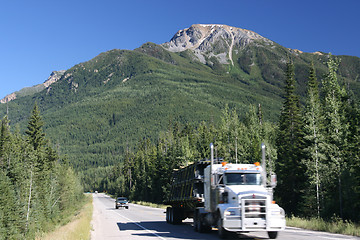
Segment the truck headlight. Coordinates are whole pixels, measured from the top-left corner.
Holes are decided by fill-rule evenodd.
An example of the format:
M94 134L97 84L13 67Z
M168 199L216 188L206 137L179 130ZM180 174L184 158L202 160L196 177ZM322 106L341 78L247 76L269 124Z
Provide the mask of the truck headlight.
M225 213L223 213L227 216L235 215L235 211L225 211Z
M283 209L281 208L277 209L272 209L271 211L271 215L278 216L283 216L284 218L285 214L285 213Z
M281 215L281 213L280 209L276 210L272 210L271 212L271 215Z

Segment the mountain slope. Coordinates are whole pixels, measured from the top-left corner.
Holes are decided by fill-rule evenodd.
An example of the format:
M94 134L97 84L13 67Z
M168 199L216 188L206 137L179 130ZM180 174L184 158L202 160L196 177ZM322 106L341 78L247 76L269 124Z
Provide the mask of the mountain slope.
M30 87L26 87L16 92L10 94L6 96L2 99L1 98L0 103L6 103L15 99L19 97L25 97L23 96L33 95L47 88L49 88L49 86L60 79L63 74L64 74L65 70L60 70L62 71L53 71L49 77L44 83L35 85L35 86Z
M300 95L304 93L309 63L314 62L320 78L326 71L325 63L328 56L324 54L303 53L285 48L248 30L243 30L223 25L193 25L191 30L183 30L176 34L169 43L161 45L147 43L132 51L115 49L101 54L87 62L76 65L62 74L60 78L42 91L15 99L7 104L0 104L0 115L5 115L8 108L11 125L19 124L21 129L25 128L30 111L35 101L39 104L45 123L45 132L62 153L67 153L73 165L80 169L110 165L122 159L124 151L128 146L132 147L143 137L156 138L159 131L165 130L171 121L179 121L183 123L197 123L201 121L220 121L219 116L225 104L235 107L243 113L247 111L249 104L261 104L265 119L276 122L282 102L282 89L284 78L283 70L287 60L290 56L295 64ZM343 56L340 71L342 78L356 94L359 94L359 84L356 78L360 72L360 58Z

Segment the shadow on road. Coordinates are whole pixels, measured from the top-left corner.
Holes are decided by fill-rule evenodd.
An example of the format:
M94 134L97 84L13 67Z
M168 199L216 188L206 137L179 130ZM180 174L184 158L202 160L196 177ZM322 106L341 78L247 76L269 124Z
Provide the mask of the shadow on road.
M184 223L180 225L174 225L168 224L163 221L152 221L146 222L140 221L142 222L130 222L124 223L118 222L117 224L120 231L133 231L132 235L147 237L152 237L157 236L165 238L185 239L204 240L215 239L219 239L217 234L217 230L213 229L210 233L201 233L195 232L193 228L190 223ZM230 233L227 239L239 239L248 240L269 239L256 236L251 236L251 234L242 234Z

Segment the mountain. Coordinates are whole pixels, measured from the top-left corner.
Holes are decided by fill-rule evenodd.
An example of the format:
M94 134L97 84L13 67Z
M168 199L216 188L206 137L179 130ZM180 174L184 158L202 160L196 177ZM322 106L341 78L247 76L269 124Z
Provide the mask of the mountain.
M49 86L60 79L61 77L65 72L65 70L61 70L59 71L53 71L50 75L49 77L44 83L40 84L30 87L26 87L16 92L10 94L6 96L2 99L1 98L0 103L6 103L15 99L19 97L25 97L23 96L33 95L45 89L49 89Z
M159 45L149 42L134 50L120 50L116 49L102 53L90 60L79 64L57 75L57 79L49 86L41 86L42 90L20 96L6 104L0 104L0 116L4 116L8 110L11 125L19 125L21 130L25 129L31 109L36 100L45 122L44 131L61 153L67 154L72 164L79 170L100 166L106 166L122 160L124 151L129 147L134 147L139 139L148 138L156 139L160 131L166 130L170 122L177 121L183 123L197 124L201 121L219 122L222 108L227 104L232 108L236 108L244 116L250 104L261 104L265 120L276 122L282 103L282 89L284 82L284 70L287 59L291 58L294 63L299 95L304 95L310 62L314 62L319 80L327 70L325 63L329 56L324 53L306 53L284 47L251 31L224 25L204 25L196 24L175 34L169 42ZM360 59L352 56L338 56L342 60L339 69L340 78L345 86L352 90L358 98L360 94L360 85L358 78L360 71Z
M181 52L189 49L193 51L198 61L199 61L205 64L209 63L210 65L215 64L208 60L215 57L220 64L229 64L234 65L232 54L234 50L241 49L258 40L270 45L274 43L254 32L247 30L224 25L208 24L209 25L201 24L196 24L186 29L178 31L169 42L162 44L163 47L172 52Z

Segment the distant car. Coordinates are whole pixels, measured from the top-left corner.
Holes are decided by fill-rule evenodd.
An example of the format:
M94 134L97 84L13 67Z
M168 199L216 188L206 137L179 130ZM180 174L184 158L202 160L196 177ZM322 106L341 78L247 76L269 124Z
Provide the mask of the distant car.
M123 208L127 209L129 208L128 203L128 199L125 197L118 197L115 202L115 208L118 209L120 207L125 207Z

